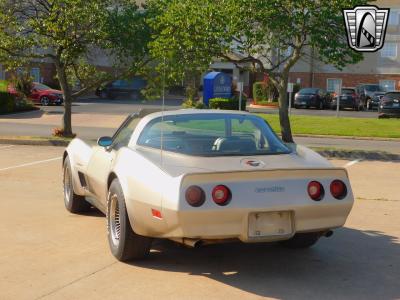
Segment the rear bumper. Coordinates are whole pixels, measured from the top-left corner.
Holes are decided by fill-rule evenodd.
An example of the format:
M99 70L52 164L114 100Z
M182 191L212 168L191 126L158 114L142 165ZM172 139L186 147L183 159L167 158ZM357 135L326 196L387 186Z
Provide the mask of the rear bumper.
M379 108L379 116L394 117L400 117L400 107L398 108Z
M263 242L283 240L291 238L295 233L304 232L322 231L343 226L352 208L353 200L340 200L328 201L325 203L306 200L302 204L296 203L281 205L273 205L256 208L228 209L224 208L219 208L214 210L184 211L163 210L163 217L168 225L167 231L160 237L171 238L186 238L212 240L213 239L238 239L244 242ZM256 237L251 234L250 216L255 213L260 214L270 212L289 212L292 231L286 231L274 234L265 235Z

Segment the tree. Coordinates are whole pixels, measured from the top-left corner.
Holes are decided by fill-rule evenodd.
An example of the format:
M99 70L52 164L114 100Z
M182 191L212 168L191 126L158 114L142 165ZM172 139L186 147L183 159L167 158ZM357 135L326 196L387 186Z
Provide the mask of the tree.
M151 44L151 51L154 56L167 62L161 65L172 77L183 73L182 68L206 70L212 60L218 57L236 63L250 63L254 69L267 75L279 92L279 110L282 139L287 142L293 142L288 112L287 87L290 70L299 59L307 55L308 49L313 48L319 59L340 69L349 64L356 63L362 59L362 55L352 50L348 47L342 13L342 9L349 8L367 3L363 0L267 0L200 0L151 0L149 5L161 11L150 24L160 33ZM240 56L232 54L237 52Z
M125 0L25 0L18 1L8 0L0 0L0 60L10 68L17 67L33 61L53 63L56 71L57 78L64 95L65 107L62 128L65 136L73 136L71 120L71 105L74 98L80 96L103 83L119 77L135 74L147 63L147 46L150 32L144 20L147 15L133 1ZM102 72L92 63L98 55L106 56L116 69L113 74ZM80 85L79 90L73 92L73 87L77 80Z

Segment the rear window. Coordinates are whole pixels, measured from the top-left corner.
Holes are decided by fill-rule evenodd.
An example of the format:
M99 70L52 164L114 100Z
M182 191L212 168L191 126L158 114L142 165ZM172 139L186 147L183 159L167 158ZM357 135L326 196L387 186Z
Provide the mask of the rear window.
M400 99L400 93L386 93L385 96L386 98L393 99Z
M342 94L349 95L355 93L355 90L353 89L342 89Z
M365 90L374 92L377 91L384 91L383 88L382 88L378 85L366 85L364 86Z
M150 121L143 130L138 140L139 145L150 147L183 154L199 156L241 156L256 155L285 154L290 153L290 149L278 138L269 126L264 119L256 116L215 114L186 114L160 117Z
M306 88L299 91L300 96L301 95L306 94L316 94L318 91L318 89L312 88Z

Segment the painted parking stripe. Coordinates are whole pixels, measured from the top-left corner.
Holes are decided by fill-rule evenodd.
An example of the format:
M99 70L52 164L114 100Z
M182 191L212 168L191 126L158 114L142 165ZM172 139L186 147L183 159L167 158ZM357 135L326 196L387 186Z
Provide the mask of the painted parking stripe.
M7 167L5 168L1 168L0 171L5 171L9 170L14 169L25 167L36 165L40 164L54 161L63 159L61 158L63 157L56 157L58 158L53 158L45 160L30 162L32 163L27 163L19 165Z
M362 161L361 159L357 159L357 160L352 161L348 163L343 167L348 168Z
M0 150L4 149L8 149L16 146L14 145L10 145L6 146L0 146Z

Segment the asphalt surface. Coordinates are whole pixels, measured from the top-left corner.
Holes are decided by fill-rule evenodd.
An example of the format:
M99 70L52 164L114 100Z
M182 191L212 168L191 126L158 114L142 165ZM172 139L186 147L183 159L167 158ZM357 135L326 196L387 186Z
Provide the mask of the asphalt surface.
M0 244L0 299L258 299L262 298L295 299L400 299L400 287L398 283L400 276L400 202L398 187L400 176L398 163L386 162L365 162L331 161L338 166L347 166L356 200L355 205L344 228L336 230L332 238L322 238L315 247L307 250L288 250L272 244L229 244L208 246L200 249L188 249L168 241L155 241L149 259L136 263L118 263L109 252L106 236L105 217L94 209L86 215L71 215L64 209L61 180L61 157L63 149L56 147L12 146L0 145Z
M110 114L123 114L137 111L144 107L158 108L162 108L162 101L158 100L152 101L146 101L126 99L117 99L113 100L94 98L87 98L82 100L78 100L73 106L71 110L75 113ZM290 110L292 114L297 115L329 116L336 116L336 111L327 109L323 110L311 109L294 109ZM377 111L365 111L359 112L345 109L345 110L340 111L340 116L346 117L365 118L377 118L378 114ZM177 109L181 108L182 100L167 99L165 102L167 109ZM271 114L277 114L279 110L275 109L255 108L249 108L249 111ZM62 113L64 107L50 106L41 109L48 112Z
M80 137L84 139L96 139L101 136L109 136L113 134L120 123L116 123L112 126L106 126L102 125L103 120L100 116L113 116L117 115L124 116L136 111L140 111L143 108L162 108L162 101L151 101L145 102L137 100L122 99L110 100L92 98L79 101L73 104L72 110L74 116L92 116L99 119L95 127L91 126L87 126L87 122L81 122L73 127L74 132ZM316 147L327 147L345 149L351 149L373 151L385 151L397 154L400 154L400 149L399 142L391 141L378 141L328 138L310 137L296 137L295 141L300 144ZM31 119L35 122L23 123L12 120L8 121L8 116L0 117L0 136L50 136L54 127L57 127L59 123L43 123L33 120L40 117L41 114L31 113L17 115L18 119ZM292 114L323 115L334 115L335 111L325 110L300 109L298 110L293 109ZM63 107L53 106L41 107L43 113L50 117L52 116L61 118L63 111ZM376 112L363 112L341 111L341 116L376 117ZM166 99L166 109L177 109L181 108L181 100ZM252 112L277 113L276 110L251 109Z

